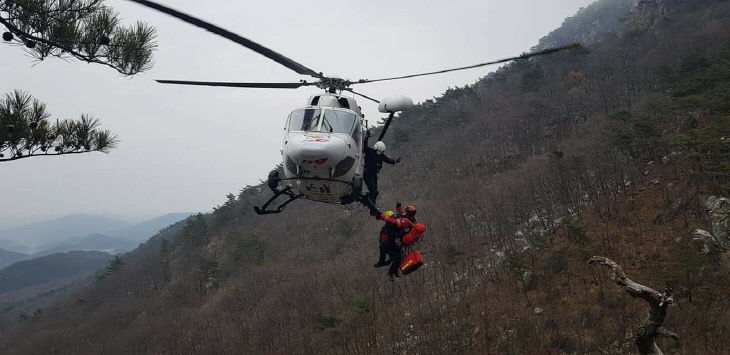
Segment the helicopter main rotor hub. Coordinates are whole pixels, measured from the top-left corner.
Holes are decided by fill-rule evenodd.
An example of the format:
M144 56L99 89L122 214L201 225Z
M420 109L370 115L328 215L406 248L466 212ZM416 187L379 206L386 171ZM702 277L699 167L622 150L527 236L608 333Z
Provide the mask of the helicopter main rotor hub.
M340 91L348 87L351 83L350 81L343 79L339 78L327 77L323 77L317 84L318 87L326 90L331 93L336 93L334 92Z

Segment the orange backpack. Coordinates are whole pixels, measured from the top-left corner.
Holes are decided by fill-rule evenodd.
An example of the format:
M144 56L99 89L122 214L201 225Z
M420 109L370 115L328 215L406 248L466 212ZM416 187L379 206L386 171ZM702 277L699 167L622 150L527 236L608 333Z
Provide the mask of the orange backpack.
M404 245L409 246L413 244L421 238L426 229L425 225L421 224L416 224L411 228L410 232L405 235L402 239Z

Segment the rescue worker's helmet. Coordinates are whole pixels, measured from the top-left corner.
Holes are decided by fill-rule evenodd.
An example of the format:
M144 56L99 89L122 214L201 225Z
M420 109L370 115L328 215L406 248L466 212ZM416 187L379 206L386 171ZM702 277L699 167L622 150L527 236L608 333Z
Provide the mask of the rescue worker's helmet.
M386 218L388 218L394 215L394 212L389 210L390 211L386 211L384 214Z
M405 210L406 216L410 218L415 216L416 212L417 212L416 207L411 205L412 206L407 206Z
M373 147L377 154L382 154L384 153L386 149L386 145L381 141L379 141L375 143Z

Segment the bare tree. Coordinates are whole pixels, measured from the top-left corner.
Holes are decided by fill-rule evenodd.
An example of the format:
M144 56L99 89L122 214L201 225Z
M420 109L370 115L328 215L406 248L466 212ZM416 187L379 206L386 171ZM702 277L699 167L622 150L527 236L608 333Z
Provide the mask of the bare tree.
M672 292L672 288L666 283L663 294L651 288L635 282L628 278L622 268L614 261L605 257L599 256L593 256L588 262L588 264L598 263L607 267L613 271L611 278L628 293L633 297L643 299L649 303L651 308L648 315L640 324L635 335L635 342L640 354L649 354L662 355L663 353L656 344L655 340L657 336L663 336L679 341L678 335L662 327L664 321L666 316L667 307L673 303Z

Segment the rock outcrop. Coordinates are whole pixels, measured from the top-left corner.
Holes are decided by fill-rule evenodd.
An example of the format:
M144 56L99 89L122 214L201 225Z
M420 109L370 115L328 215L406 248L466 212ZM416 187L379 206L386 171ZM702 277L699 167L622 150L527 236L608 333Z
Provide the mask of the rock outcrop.
M710 224L710 231L700 229L696 229L694 235L693 240L703 254L726 252L730 243L730 199L723 197L709 196L700 198L700 203L705 212Z
M730 199L724 197L710 196L702 200L702 204L706 211L711 223L711 233L720 243L730 243Z
M710 232L700 229L696 229L693 239L697 247L703 254L707 254L716 252L722 250L722 246L714 236Z

